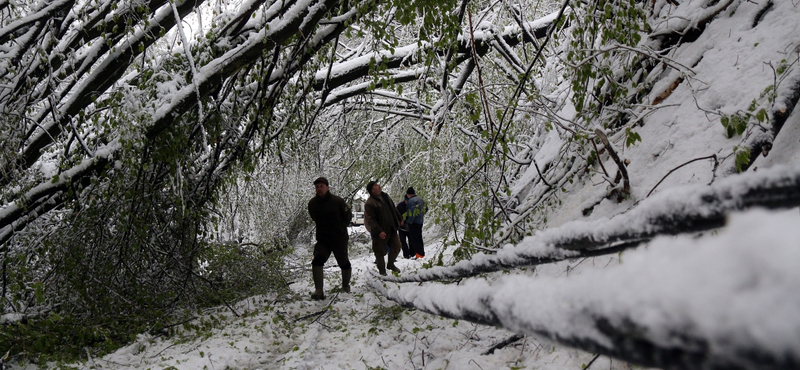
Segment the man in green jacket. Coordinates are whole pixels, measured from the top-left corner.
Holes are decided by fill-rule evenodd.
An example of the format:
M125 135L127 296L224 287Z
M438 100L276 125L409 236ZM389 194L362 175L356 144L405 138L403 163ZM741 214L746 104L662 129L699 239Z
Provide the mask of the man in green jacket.
M315 287L315 291L311 294L311 298L315 300L325 299L323 287L324 277L323 269L332 252L342 272L342 292L350 292L351 266L348 255L348 244L349 236L347 228L352 218L352 213L350 208L343 199L330 193L328 180L323 176L314 181L316 196L308 202L308 211L316 226L316 238L317 242L314 247L314 256L312 262L312 274Z
M381 187L376 181L370 181L367 185L366 189L370 196L365 203L364 207L365 221L365 226L372 238L372 248L375 256L378 269L381 275L386 275L386 268L399 273L400 269L394 265L401 248L401 244L397 232L398 228L404 223L394 203L388 195L382 191ZM384 257L387 245L389 246L388 261L384 261Z

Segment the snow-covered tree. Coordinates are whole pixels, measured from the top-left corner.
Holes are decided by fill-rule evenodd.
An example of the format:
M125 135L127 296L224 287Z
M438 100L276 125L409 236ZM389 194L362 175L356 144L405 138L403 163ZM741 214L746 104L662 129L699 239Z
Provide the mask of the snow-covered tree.
M119 342L143 328L157 332L198 306L226 303L240 295L283 288L286 277L284 253L310 231L304 205L311 193L311 180L327 175L336 193L354 200L368 180L377 179L395 196L412 184L430 203L433 228L455 249L455 258L468 260L480 252L498 255L420 279L461 278L489 272L628 248L658 234L699 230L679 223L649 224L608 234L588 230L554 246L556 253L523 255L512 264L502 259L500 245L519 243L542 228L565 221L551 219L568 194L584 199L580 213L588 217L606 201L638 203L662 183L632 176L628 169L649 164L626 162L625 151L636 149L649 118L670 110L670 98L692 96L697 108L727 140L725 150L681 161L713 160L712 180L746 170L759 154L766 154L799 98L796 44L787 43L783 60L763 60L775 76L744 104L703 97L704 89L695 69L706 53L685 46L704 38L706 27L720 18L745 19L755 28L778 4L735 0L559 1L350 1L318 0L218 2L116 1L0 2L0 113L0 252L3 256L1 312L53 323L85 320L104 330L88 329L84 337ZM624 335L611 347L559 335L546 328L529 332L645 364L640 352L626 350ZM496 325L501 322L445 310L435 313ZM733 206L700 220L717 226ZM389 291L385 293L404 304L414 304ZM796 5L781 4L782 11L796 11Z

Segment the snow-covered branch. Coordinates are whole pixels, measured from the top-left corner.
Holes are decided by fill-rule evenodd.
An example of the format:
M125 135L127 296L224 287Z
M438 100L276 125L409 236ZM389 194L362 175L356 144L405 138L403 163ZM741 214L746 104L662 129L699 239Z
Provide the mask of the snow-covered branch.
M319 91L327 83L329 90L368 75L371 63L384 63L389 70L412 66L420 62L418 55L426 53L414 42L408 45L396 48L393 52L387 51L367 54L345 62L334 64L328 77L328 70L316 72L314 88ZM534 21L526 24L526 29L533 32L523 34L521 29L517 27L511 27L498 34L489 30L484 30L475 33L475 45L483 45L478 54L483 55L488 51L488 45L494 42L502 41L505 47L514 47L523 41L532 42L536 40L528 40L527 35L531 34L538 38L546 37L546 31L553 19L552 15L545 17L550 22ZM470 59L472 54L469 35L460 36L457 51L457 59L459 63ZM445 51L435 51L440 54Z
M198 68L193 80L174 93L159 97L164 100L159 103L152 120L145 125L145 137L149 140L155 140L163 131L179 122L176 118L182 116L202 99L217 90L227 79L245 66L253 64L261 58L264 51L285 42L302 31L309 35L314 34L313 29L335 4L336 0L315 1L306 0L294 3L294 8L286 10L288 16L276 18L259 32L251 34L247 40L216 59ZM29 168L45 153L43 149L57 141L66 123L95 101L99 92L105 91L114 85L138 55L153 41L151 36L159 30L170 26L194 9L196 2L186 1L177 5L176 11L179 16L175 16L172 8L168 5L159 10L146 29L140 29L98 61L99 65L92 69L89 76L83 79L72 88L58 107L46 107L38 112L40 116L34 120L34 127L39 127L21 150L22 159L15 162L0 163L3 166L18 166ZM3 212L0 216L0 228L9 225L24 215L20 208L14 204L34 201L29 196L4 200ZM344 27L329 25L324 27L328 32L314 43L306 43L308 50L319 50L332 38L329 34L340 32ZM81 181L81 177L96 175L105 170L103 166L93 166L88 171L81 170L70 176L71 181ZM60 121L50 121L41 125L36 122L44 121L51 109L58 109ZM33 189L45 188L51 191L62 191L66 189L50 186L51 178L38 185L32 185ZM296 68L282 68L284 82L303 64L296 64L299 60L292 60ZM3 168L0 183L5 184L10 180L11 168ZM231 156L235 159L247 145L235 140L235 147L240 149ZM231 162L223 160L212 165L215 166ZM91 163L95 159L85 158L83 163ZM206 174L214 173L214 169L207 169ZM119 151L123 146L117 146L114 150ZM274 96L279 96L279 89Z
M795 211L773 212L754 210L731 218L730 225L715 236L697 239L690 236L657 238L647 248L626 254L623 264L564 278L501 276L495 281L473 280L457 285L430 284L422 286L408 285L398 286L375 279L370 280L371 287L399 304L441 316L501 327L518 334L538 336L568 346L621 359L641 365L669 369L796 369L800 364L800 272L797 266L800 215ZM758 179L742 179L739 186L756 185Z
M669 189L642 201L632 210L614 217L592 221L575 221L556 228L545 230L525 239L516 246L508 245L493 255L478 254L471 259L462 261L448 267L436 267L397 277L388 275L383 280L397 282L415 282L461 278L518 267L528 266L603 253L605 247L612 248L610 254L619 250L615 243L635 243L661 235L673 235L708 230L721 227L731 212L757 207L779 209L800 206L800 167L779 167L729 177L710 186L696 185Z

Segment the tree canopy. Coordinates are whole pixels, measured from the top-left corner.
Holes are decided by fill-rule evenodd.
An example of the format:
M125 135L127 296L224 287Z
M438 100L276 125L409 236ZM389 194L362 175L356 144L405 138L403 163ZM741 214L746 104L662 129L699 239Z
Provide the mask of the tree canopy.
M586 201L582 215L590 215L603 200L628 201L649 182L632 179L623 151L642 142L641 129L683 86L700 102L696 67L704 57L680 55L680 47L701 39L713 20L742 11L755 28L776 5L771 0L751 6L736 0L705 0L683 5L671 0L623 1L380 1L314 0L218 2L190 1L43 1L0 1L0 249L3 260L0 310L39 323L36 330L16 325L14 335L21 337L86 322L92 324L77 334L83 343L115 345L144 330L157 332L189 316L194 308L222 304L261 290L282 290L295 271L286 256L297 241L308 237L311 226L304 209L313 177L327 175L335 192L355 204L367 181L377 179L395 191L413 183L434 207L432 227L467 268L406 280L451 279L559 260L583 253L613 253L660 234L704 230L720 225L729 211L746 206L717 202L725 191L714 188L701 197L706 207L649 216L649 224L601 236L593 229L553 244L572 251L521 257L522 261L468 261L479 252L497 254L502 244L517 243L548 225L548 212L562 204L559 196L599 179L604 194ZM760 154L766 154L800 98L796 51L781 61L766 61L775 77L747 106L733 108L717 102L697 106L727 139L727 151L696 159L713 161L713 180L746 170ZM752 205L776 206L767 199L742 197ZM753 190L785 196L786 186ZM798 204L796 198L778 200L781 208ZM662 183L654 181L644 199Z

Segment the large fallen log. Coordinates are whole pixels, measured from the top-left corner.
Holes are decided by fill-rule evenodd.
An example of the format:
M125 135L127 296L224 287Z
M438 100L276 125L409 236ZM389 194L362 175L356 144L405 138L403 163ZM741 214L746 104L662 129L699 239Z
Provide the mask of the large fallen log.
M478 254L472 258L446 267L436 267L401 276L385 276L383 280L395 282L417 282L464 278L492 272L559 261L571 258L580 258L613 253L635 246L658 235L675 235L716 229L724 225L727 216L732 212L757 207L773 209L784 209L800 206L800 166L761 169L757 172L733 175L709 186L697 185L668 189L642 201L628 212L605 219L571 222L556 228L545 230L525 239L517 246L509 245L493 255Z
M653 240L646 249L639 249L626 254L621 264L568 276L554 277L515 275L501 275L493 282L482 279L470 279L459 284L390 284L377 279L368 279L372 288L399 304L440 316L503 328L520 335L529 335L586 351L614 357L639 365L668 369L800 369L800 272L797 268L800 214L792 211L751 210L731 218L731 224L717 233L698 238L692 236L664 237Z

